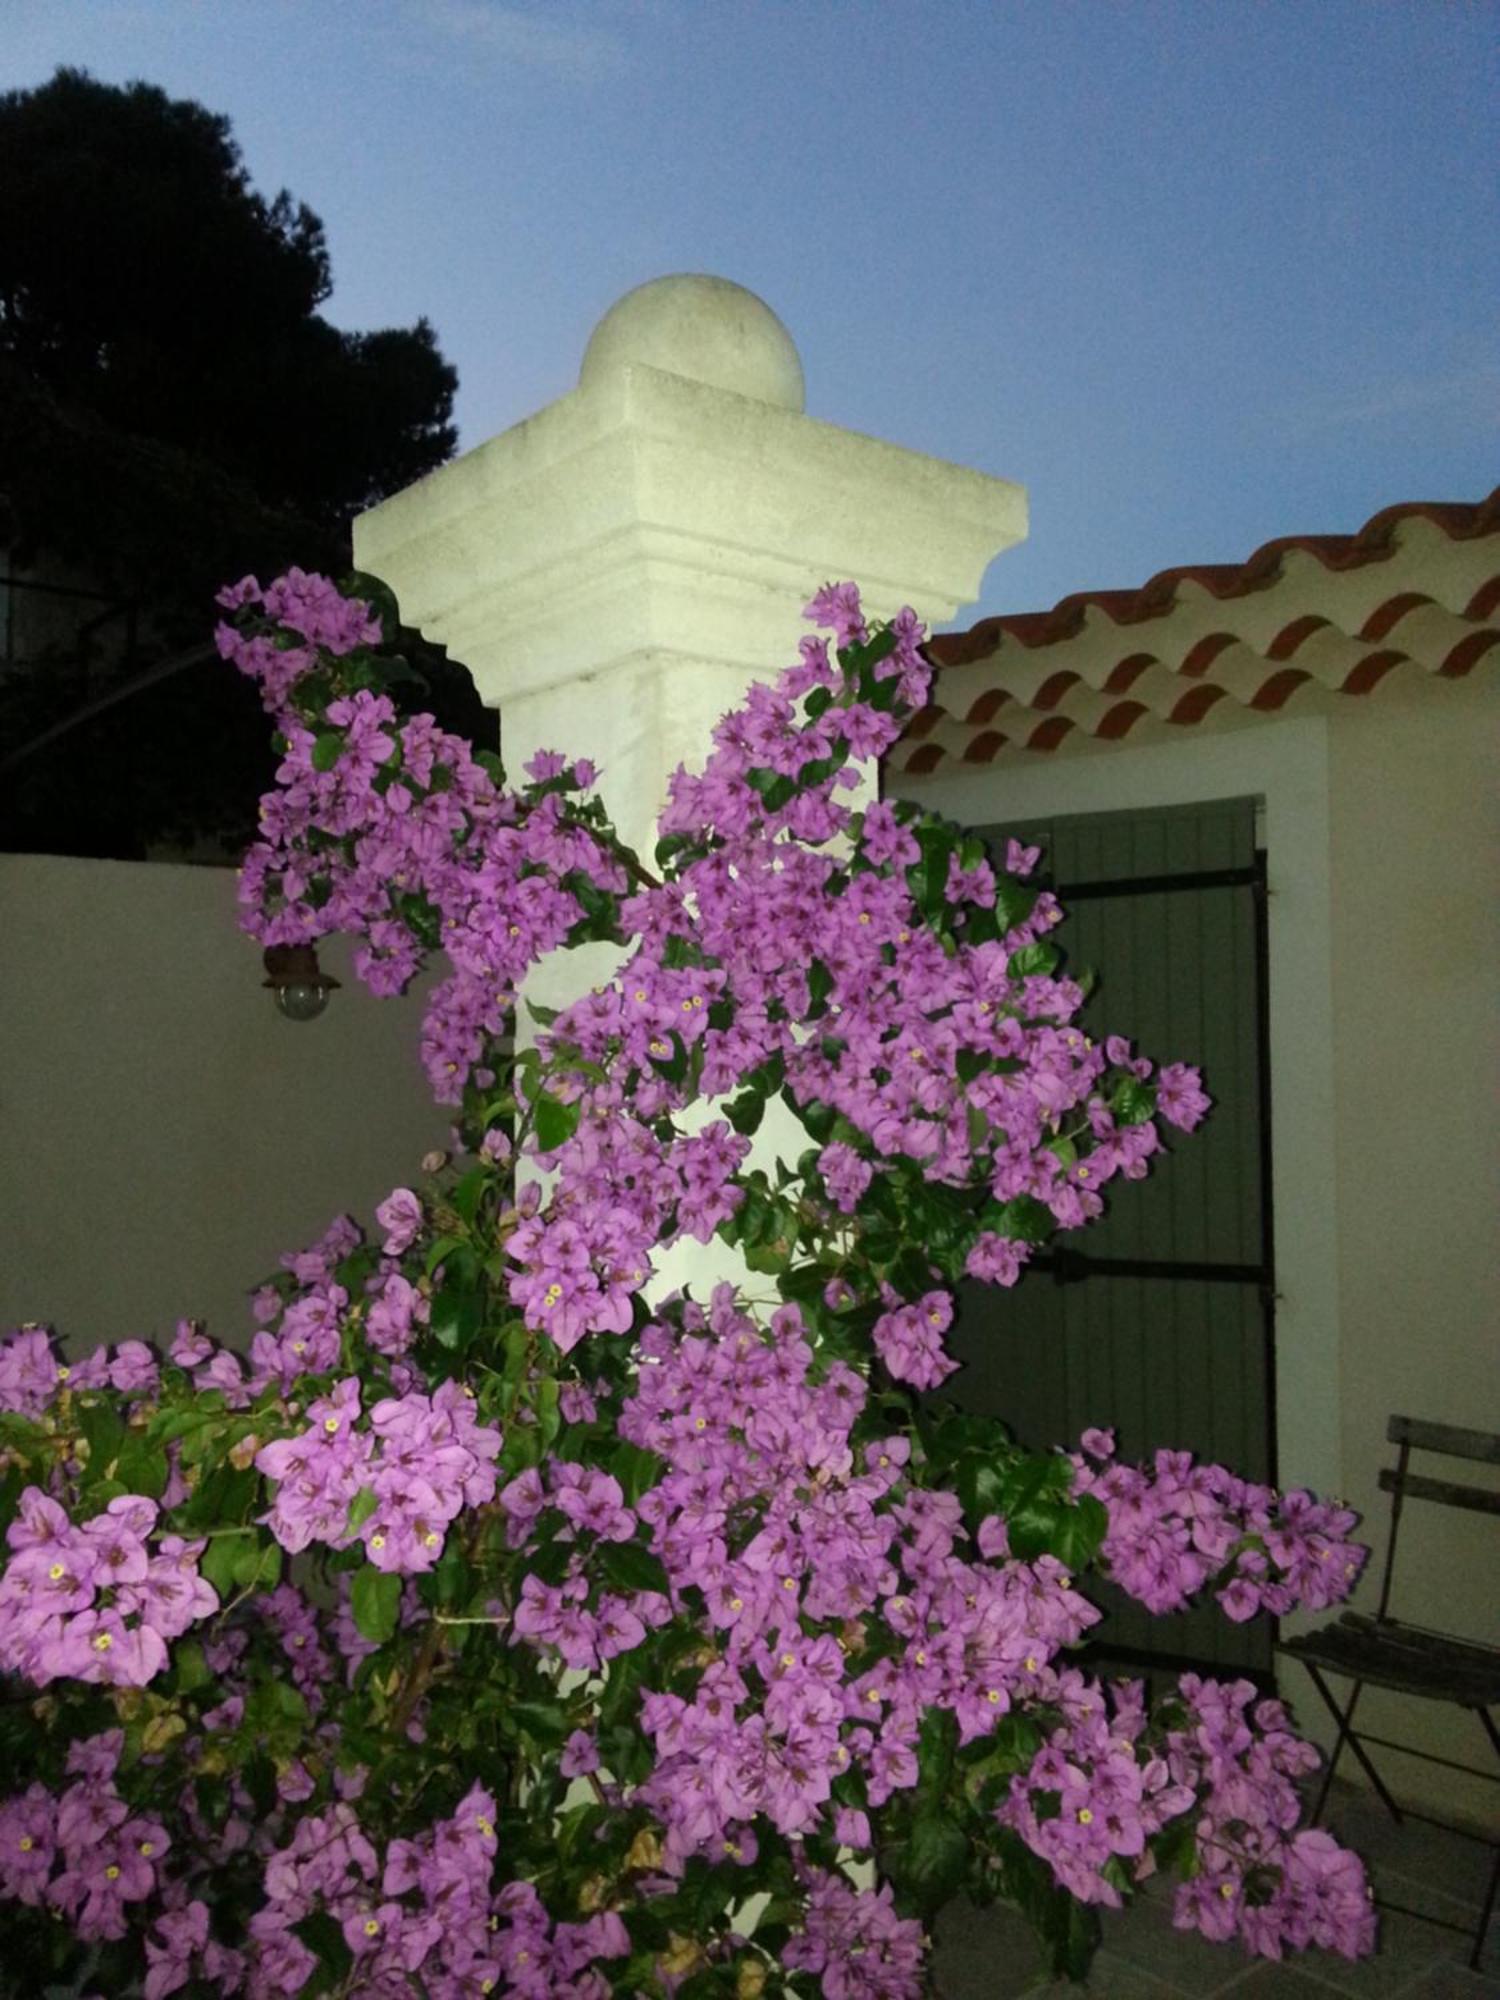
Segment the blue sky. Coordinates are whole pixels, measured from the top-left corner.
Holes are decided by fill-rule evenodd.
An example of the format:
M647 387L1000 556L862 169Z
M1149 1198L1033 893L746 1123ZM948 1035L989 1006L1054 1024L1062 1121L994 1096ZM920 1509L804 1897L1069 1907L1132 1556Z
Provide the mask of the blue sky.
M992 565L976 615L1042 608L1074 588L1131 586L1170 563L1238 560L1275 534L1352 530L1377 508L1403 499L1479 499L1500 477L1500 8L1476 0L641 0L0 0L0 88L40 84L64 61L116 82L139 76L229 115L257 186L289 189L324 218L336 277L330 316L353 328L430 318L462 378L458 412L465 447L517 422L571 387L589 330L620 293L667 270L709 270L751 286L782 316L802 351L811 414L1027 484L1033 538Z

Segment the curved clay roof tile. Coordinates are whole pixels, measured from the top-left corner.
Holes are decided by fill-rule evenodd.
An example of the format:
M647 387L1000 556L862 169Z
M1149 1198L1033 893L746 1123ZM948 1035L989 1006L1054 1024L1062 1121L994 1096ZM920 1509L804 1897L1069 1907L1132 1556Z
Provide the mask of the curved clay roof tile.
M893 770L924 777L947 763L984 764L1020 751L1053 751L1066 741L1118 741L1139 725L1144 738L1198 723L1214 710L1275 714L1303 690L1309 705L1368 692L1405 667L1415 679L1460 678L1500 644L1500 546L1465 557L1442 546L1500 534L1499 487L1479 503L1408 502L1384 508L1352 535L1292 535L1266 542L1242 563L1184 566L1160 571L1138 589L1074 592L1048 610L986 618L967 631L934 635L923 649L938 671L928 706L913 720L891 758ZM1346 573L1400 556L1388 593L1329 582L1320 592L1317 572L1285 558L1308 555L1325 571ZM1280 593L1249 616L1227 609L1205 630L1205 595L1219 605L1267 591ZM1156 622L1151 647L1111 652L1110 628ZM1049 674L1043 649L1072 643ZM1413 523L1426 524L1422 535L1401 535ZM948 681L945 669L975 669ZM988 726L1004 711L1006 731Z

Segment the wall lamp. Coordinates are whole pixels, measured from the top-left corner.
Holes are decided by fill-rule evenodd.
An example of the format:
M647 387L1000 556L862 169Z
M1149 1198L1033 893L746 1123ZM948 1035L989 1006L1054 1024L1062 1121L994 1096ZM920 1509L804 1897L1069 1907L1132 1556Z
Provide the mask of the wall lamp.
M342 983L320 970L315 948L310 945L278 945L265 948L263 962L267 976L262 985L274 991L277 1007L285 1018L294 1021L309 1021L324 1013L330 994Z

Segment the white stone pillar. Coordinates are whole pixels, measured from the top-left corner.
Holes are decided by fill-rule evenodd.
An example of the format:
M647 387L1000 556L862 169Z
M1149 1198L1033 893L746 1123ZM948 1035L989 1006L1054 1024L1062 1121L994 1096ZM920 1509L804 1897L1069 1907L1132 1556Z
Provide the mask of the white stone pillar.
M711 726L751 683L795 659L803 604L824 581L854 579L873 615L889 616L907 602L931 625L976 598L987 562L1026 534L1026 498L1020 486L818 421L804 413L802 365L786 328L757 296L722 278L686 275L661 278L628 293L603 317L588 344L576 390L357 519L355 563L395 589L404 617L469 667L483 699L502 710L502 753L513 776L539 747L595 759L620 833L649 856L668 777L678 763L702 764Z
M404 619L469 667L482 698L502 711L502 755L513 782L538 748L592 758L601 770L600 790L623 838L652 866L656 818L677 765L702 766L713 724L758 680L796 660L805 603L825 581L855 580L871 616L888 617L907 604L933 626L976 598L987 563L1026 534L1026 492L1017 485L821 422L805 414L802 365L787 329L755 294L719 277L679 274L630 291L602 318L585 351L576 390L356 519L355 564L393 587ZM595 946L545 963L527 984L529 997L558 1006L607 974L618 954ZM660 1259L653 1294L727 1275L724 1246L687 1243ZM773 1105L756 1142L756 1164L795 1158L807 1140L789 1113Z

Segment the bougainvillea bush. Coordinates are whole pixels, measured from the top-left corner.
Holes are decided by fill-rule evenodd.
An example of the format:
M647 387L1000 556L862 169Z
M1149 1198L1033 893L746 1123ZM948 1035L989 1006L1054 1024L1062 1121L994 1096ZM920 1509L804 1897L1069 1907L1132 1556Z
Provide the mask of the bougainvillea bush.
M243 878L247 928L268 945L352 933L361 977L393 994L439 949L452 967L426 1007L423 1060L455 1119L452 1148L379 1206L370 1235L343 1219L253 1297L254 1338L228 1348L185 1320L165 1354L130 1339L66 1367L44 1328L24 1328L1 1346L0 1891L6 1977L114 1994L630 1996L920 1996L932 1915L955 1893L1019 1904L1059 1970L1084 1975L1103 1910L1170 1869L1178 1923L1269 1956L1312 1943L1361 1954L1374 1930L1360 1863L1301 1820L1297 1783L1316 1758L1250 1684L1187 1678L1162 1702L1088 1672L1094 1577L1166 1614L1209 1592L1233 1619L1338 1600L1359 1570L1350 1514L1168 1453L1128 1466L1103 1431L1043 1456L933 1395L954 1366L944 1347L960 1279L1014 1285L1038 1242L1097 1216L1109 1180L1147 1172L1164 1122L1190 1129L1208 1108L1196 1075L1075 1027L1082 996L1048 937L1062 915L1014 845L1003 860L913 805L863 803L861 786L927 686L914 617L868 629L852 585L820 591L798 663L720 722L703 771L676 774L649 865L620 845L583 763L543 754L512 790L495 760L392 706L383 593L298 574L225 592L221 651L260 682L285 757ZM521 982L547 953L613 941L619 969L560 1012L539 1008L526 1047L508 1040ZM719 1282L662 1296L655 1265L679 1238L718 1245ZM753 1139L773 1098L798 1138L759 1158Z

